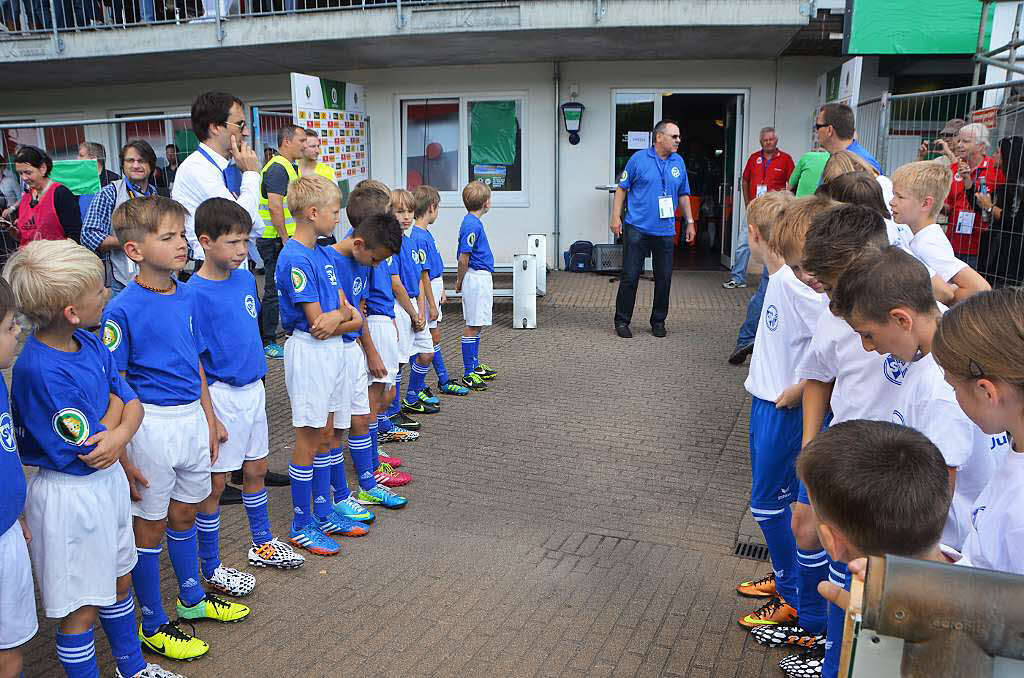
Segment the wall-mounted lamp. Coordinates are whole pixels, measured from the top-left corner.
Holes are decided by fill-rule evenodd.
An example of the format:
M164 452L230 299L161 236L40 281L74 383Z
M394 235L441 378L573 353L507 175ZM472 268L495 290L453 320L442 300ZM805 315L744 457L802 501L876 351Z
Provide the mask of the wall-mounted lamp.
M570 101L560 105L560 110L562 115L565 128L569 135L569 143L576 146L580 141L580 131L582 124L582 119L585 108L584 104L574 101Z

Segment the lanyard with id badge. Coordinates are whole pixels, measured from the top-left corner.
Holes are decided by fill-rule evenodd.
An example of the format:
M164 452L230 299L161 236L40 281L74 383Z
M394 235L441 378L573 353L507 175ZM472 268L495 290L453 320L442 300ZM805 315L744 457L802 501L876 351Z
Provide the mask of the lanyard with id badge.
M965 235L972 235L976 216L975 212L969 211L961 211L958 216L955 228L956 234Z
M663 166L659 162L659 170L662 186L662 193L658 200L659 215L660 219L675 218L675 209L672 196L668 195L668 191L665 176L665 169L671 163L667 158Z

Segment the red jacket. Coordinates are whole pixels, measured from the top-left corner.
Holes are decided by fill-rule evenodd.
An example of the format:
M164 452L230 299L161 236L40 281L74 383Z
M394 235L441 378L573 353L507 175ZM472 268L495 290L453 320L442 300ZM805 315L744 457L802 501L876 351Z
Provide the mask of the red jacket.
M61 184L51 181L33 207L31 194L28 190L23 196L19 207L17 226L20 247L35 240L61 240L65 238L65 234L57 213L54 202L55 189Z
M981 219L980 212L976 212L970 203L963 180L958 171L960 166L959 162L952 166L953 178L950 190L945 202L948 214L946 233L955 253L959 255L972 256L979 254L980 234L990 226ZM973 191L981 191L981 176L985 177L985 187L990 196L994 193L996 186L1005 182L1005 177L1002 171L996 167L991 157L985 156L979 166L971 171ZM957 227L961 213L974 214L973 223L970 227L971 233L957 233ZM970 221L969 215L965 221Z

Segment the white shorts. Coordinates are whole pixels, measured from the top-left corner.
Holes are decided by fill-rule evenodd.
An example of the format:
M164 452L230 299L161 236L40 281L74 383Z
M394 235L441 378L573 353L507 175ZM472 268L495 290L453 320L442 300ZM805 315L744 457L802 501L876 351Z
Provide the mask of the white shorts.
M462 286L462 302L464 319L466 327L477 327L490 326L492 322L493 287L492 274L488 271L470 269L464 276Z
M370 333L370 337L388 372L386 376L378 379L371 376L367 369L367 378L370 383L384 383L390 385L395 385L399 363L398 346L398 335L394 319L388 316L380 315L371 315L366 318Z
M357 341L345 342L344 351L346 393L345 402L342 408L334 412L334 429L350 429L352 416L366 415L370 413L368 394L368 376L365 354Z
M138 560L133 531L129 485L120 462L109 467L86 476L79 476L43 469L29 482L25 513L32 538L29 544L35 575L39 585L45 616L52 618L62 618L84 606L109 606L116 602L116 579L131 572ZM153 486L153 477L141 469Z
M211 491L211 467L208 422L199 401L184 405L166 406L143 404L145 414L142 424L127 448L128 458L149 482L149 487L139 487L140 501L132 502L132 514L148 520L160 520L166 517L170 499L190 504L199 503L208 497Z
M415 333L413 337L413 345L410 355L420 354L424 353L433 354L433 342L432 337L428 328L424 327L425 328Z
M395 307L395 320L398 331L398 346L399 364L408 364L409 358L413 353L413 337L414 333L410 317L402 307L396 302Z
M250 461L264 458L269 454L268 425L265 402L265 387L260 379L244 386L236 387L219 381L209 385L209 390L215 414L217 418L227 430L228 440L220 444L218 450L218 458L211 468L212 472L227 472L241 469L244 461Z
M30 560L20 523L16 520L14 524L0 536L0 650L8 650L24 644L36 634L38 626Z
M337 336L322 340L315 339L308 333L296 330L285 343L285 379L292 410L292 426L297 427L325 428L330 413L340 411L345 405L344 400L347 395L345 382L343 337Z
M432 329L437 327L443 316L440 303L441 295L444 289L443 277L440 276L430 280L431 288L437 309L437 319L428 323L428 329Z

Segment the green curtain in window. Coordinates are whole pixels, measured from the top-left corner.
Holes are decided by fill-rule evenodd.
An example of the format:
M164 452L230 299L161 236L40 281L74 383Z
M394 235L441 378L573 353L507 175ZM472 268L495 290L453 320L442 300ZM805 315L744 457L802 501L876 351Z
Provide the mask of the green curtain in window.
M474 102L471 107L470 133L471 155L471 163L484 164L513 165L516 161L516 105L515 101L486 101L484 102Z
M84 160L75 159L71 160L59 160L55 161L49 178L66 186L75 195L97 194L100 189L100 183L97 162L93 160Z
M176 130L174 134L174 144L177 150L179 161L199 148L199 140L191 129L184 129L182 130Z

